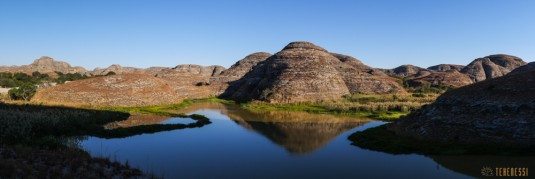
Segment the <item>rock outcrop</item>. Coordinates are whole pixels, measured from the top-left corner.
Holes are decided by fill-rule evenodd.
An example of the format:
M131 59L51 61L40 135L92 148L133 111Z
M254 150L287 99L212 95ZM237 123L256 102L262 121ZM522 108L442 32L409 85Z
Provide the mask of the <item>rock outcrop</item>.
M462 65L446 64L440 64L438 65L433 66L426 68L429 70L441 72L449 71L450 70L461 71L462 67L463 68L465 67Z
M405 77L414 75L421 71L426 71L426 69L412 65L408 64L406 65L402 65L393 69L384 70L386 73L392 76L401 77Z
M93 71L89 72L93 75L105 75L111 72L115 73L116 74L136 73L143 73L143 69L139 68L129 67L121 67L123 66L116 64L114 64L106 68L95 68Z
M231 66L230 68L223 71L221 73L210 80L212 82L228 82L235 81L241 78L260 62L265 60L271 56L272 54L265 52L257 52L252 54L251 54L240 60Z
M443 86L447 86L456 88L471 84L472 80L467 76L463 74L456 70L450 70L446 71L421 71L414 75L406 79L406 83L411 87L415 86L419 87L425 84L430 84L428 85L436 87Z
M254 66L255 66L260 62L265 60L271 56L271 53L261 52L257 52L252 54L251 54L240 60L231 66L230 68L223 71L219 74L214 76L209 79L209 83L212 89L212 93L216 96L221 95L229 87L229 83L236 81L240 79L247 73L252 70Z
M124 67L120 65L116 64L114 64L106 68L97 68L92 71L89 72L90 74L95 75L106 75L111 72L118 74L138 73L144 73L148 74L155 75L159 73L164 70L171 69L167 67L150 67L145 69L141 68L129 67Z
M408 116L399 120L388 126L388 129L393 131L398 135L411 137L424 140L455 144L488 144L511 145L535 145L535 106L535 70L527 72L491 79L449 91L440 96L435 102Z
M53 74L53 76L57 70L57 72L66 73L75 73L86 74L87 70L82 67L73 67L69 64L65 62L61 61L56 61L52 58L47 56L44 56L37 59L30 65L14 66L0 66L0 72L20 72L30 74L36 71L45 74Z
M525 72L533 70L535 70L535 62L531 62L527 64L519 67L510 72L508 75L511 75Z
M473 82L478 82L493 78L499 77L505 75L515 69L526 64L523 60L517 57L508 55L500 54L496 54L498 55L493 55L487 56L483 58L479 58L473 61L462 69L461 72L467 75L471 78Z
M375 76L364 72L355 66L362 67L361 63L351 58L339 55L335 56L324 49L309 42L292 42L279 52L259 63L249 72L239 80L232 82L227 90L220 96L232 99L243 101L260 100L272 103L285 103L305 101L312 101L338 99L342 96L353 93L400 93L405 92L398 83L388 77Z
M114 75L75 81L61 85L39 90L32 100L35 102L42 102L52 104L57 104L77 106L147 106L171 104L176 104L181 102L184 97L178 95L172 87L166 80L146 74L124 74L120 75Z

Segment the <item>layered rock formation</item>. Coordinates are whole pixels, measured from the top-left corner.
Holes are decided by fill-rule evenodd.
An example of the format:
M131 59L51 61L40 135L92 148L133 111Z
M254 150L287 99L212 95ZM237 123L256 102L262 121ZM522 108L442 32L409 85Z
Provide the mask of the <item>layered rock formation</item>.
M240 60L231 66L230 68L223 71L218 75L217 75L213 78L210 79L211 82L228 82L235 81L241 78L260 62L265 60L271 56L272 54L265 52L257 52L252 54L251 54Z
M414 75L406 79L406 83L410 86L421 86L425 84L429 84L431 86L443 86L456 87L454 88L460 87L471 84L472 80L467 76L461 73L456 70L451 70L447 71L432 71L434 72L426 71L421 71Z
M116 75L92 78L84 80L74 81L69 83L48 88L41 90L40 89L31 101L65 105L82 106L148 106L180 103L184 97L179 96L174 89L170 86L166 80L146 74L124 74L120 75Z
M516 74L525 72L533 70L535 70L535 62L531 62L527 64L519 67L510 72L508 75Z
M403 77L411 76L416 74L421 71L425 71L426 69L412 65L402 65L393 69L385 70L384 70L386 73L392 76Z
M483 58L479 58L475 60L463 68L460 72L469 76L473 82L485 81L483 80L499 77L505 75L515 69L526 64L523 60L517 57L508 55L500 54L496 54L498 55L493 55L487 56Z
M359 67L365 68L356 61L351 58L344 57L339 55L335 56L324 49L309 42L292 42L286 46L283 50L270 57L266 60L259 63L248 73L241 79L231 83L229 87L222 96L228 98L244 101L256 100L260 100L272 103L286 103L304 101L311 101L335 99L339 99L341 96L353 93L401 93L405 92L401 86L393 80L388 77L375 76L371 74L363 72Z
M429 70L441 72L443 72L451 70L460 71L460 70L465 67L462 65L446 64L441 64L433 66L426 68Z
M387 127L394 132L398 135L406 136L424 140L437 141L445 143L460 144L486 144L535 145L535 116L535 81L535 70L526 72L487 80L446 92L442 95L432 104L423 108L419 111L411 114L407 117L397 121Z
M164 67L150 67L145 69L141 68L129 67L124 67L120 65L116 64L114 64L106 68L97 68L92 71L89 72L90 74L95 75L106 75L111 72L118 74L138 73L143 73L155 75L160 72L167 69L171 69L170 68Z
M56 71L63 73L75 73L86 74L87 70L82 67L73 67L69 64L65 62L61 61L56 61L52 58L47 56L44 56L40 58L35 60L32 64L28 65L16 66L0 66L0 72L19 72L31 74L33 72L37 71L44 74L55 74L55 70Z

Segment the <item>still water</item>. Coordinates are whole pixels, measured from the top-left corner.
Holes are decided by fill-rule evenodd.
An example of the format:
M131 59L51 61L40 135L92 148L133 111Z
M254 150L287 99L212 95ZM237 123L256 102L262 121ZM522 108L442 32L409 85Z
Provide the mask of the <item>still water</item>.
M123 162L127 161L130 165L166 178L465 178L480 177L481 167L488 163L481 162L481 160L489 160L489 156L427 156L415 154L397 155L362 149L351 145L347 137L354 132L384 124L383 122L340 116L282 111L247 111L236 106L217 103L197 103L180 112L191 114L202 114L209 118L213 123L202 127L131 136L126 138L108 139L89 137L80 145L93 156L108 157ZM192 119L156 117L134 117L131 119L108 125L109 128L161 123L192 123ZM511 160L510 157L502 160Z

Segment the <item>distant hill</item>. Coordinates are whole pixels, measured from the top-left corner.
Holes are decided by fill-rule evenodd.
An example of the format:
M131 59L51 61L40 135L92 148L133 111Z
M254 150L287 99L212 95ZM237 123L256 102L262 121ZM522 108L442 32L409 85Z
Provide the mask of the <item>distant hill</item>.
M30 74L36 71L45 74L50 74L55 75L56 71L63 73L75 73L86 74L87 70L82 67L73 67L69 64L65 62L61 61L56 61L52 58L47 56L43 56L33 62L29 65L15 66L0 66L0 72L13 72L11 73L20 72Z
M526 64L522 59L514 56L501 54L491 55L481 58L476 59L462 69L461 72L469 76L473 82L485 81L483 80L499 77L505 75L515 69Z
M460 70L465 67L462 65L446 64L441 64L433 66L426 68L429 70L441 72L443 72L451 70L460 71Z

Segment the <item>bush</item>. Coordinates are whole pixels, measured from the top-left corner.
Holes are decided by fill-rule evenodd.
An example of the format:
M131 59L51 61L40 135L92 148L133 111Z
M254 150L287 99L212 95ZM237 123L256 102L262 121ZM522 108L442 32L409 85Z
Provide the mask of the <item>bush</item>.
M11 99L16 100L24 100L28 101L29 100L33 97L36 92L37 88L34 84L28 83L26 83L20 86L21 87L14 88L8 91L8 93Z

